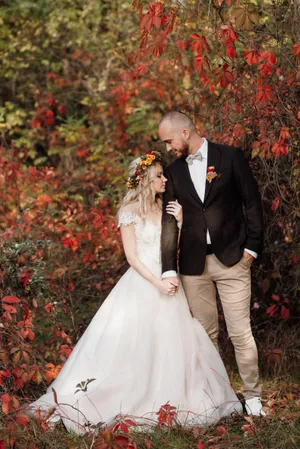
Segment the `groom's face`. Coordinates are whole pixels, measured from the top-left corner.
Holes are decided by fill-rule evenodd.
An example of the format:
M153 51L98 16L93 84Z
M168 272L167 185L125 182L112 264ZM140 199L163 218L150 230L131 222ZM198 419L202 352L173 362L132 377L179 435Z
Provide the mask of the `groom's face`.
M162 123L159 129L159 136L162 141L166 144L166 150L170 153L177 157L180 157L189 153L189 146L185 137L185 130L178 130L173 128L167 123Z

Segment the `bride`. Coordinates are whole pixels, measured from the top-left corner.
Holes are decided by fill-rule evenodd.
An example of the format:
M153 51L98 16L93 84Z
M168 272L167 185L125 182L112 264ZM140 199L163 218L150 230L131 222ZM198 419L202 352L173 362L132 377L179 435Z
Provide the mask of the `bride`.
M175 285L161 281L160 245L162 204L160 196L165 190L167 180L163 174L162 158L159 152L151 151L133 162L130 167L130 176L126 184L128 191L118 215L118 223L127 260L131 266L113 289L77 344L55 381L50 385L46 393L30 406L31 414L37 410L53 422L62 419L67 429L83 434L91 425L102 423L112 424L117 416L135 416L137 421L152 419L155 423L158 409L166 403L176 407L178 420L184 425L209 425L234 412L241 412L242 407L231 386L224 366L218 353L207 334L197 320L191 316L182 286L177 291ZM179 229L182 222L181 206L173 201L168 207L168 212L177 218Z

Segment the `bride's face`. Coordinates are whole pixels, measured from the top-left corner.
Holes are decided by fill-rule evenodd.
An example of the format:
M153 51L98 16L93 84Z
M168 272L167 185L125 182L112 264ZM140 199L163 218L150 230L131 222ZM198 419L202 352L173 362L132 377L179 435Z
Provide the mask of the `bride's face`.
M164 177L163 173L163 169L161 165L157 164L152 167L151 168L150 179L153 184L156 194L165 192L167 178Z

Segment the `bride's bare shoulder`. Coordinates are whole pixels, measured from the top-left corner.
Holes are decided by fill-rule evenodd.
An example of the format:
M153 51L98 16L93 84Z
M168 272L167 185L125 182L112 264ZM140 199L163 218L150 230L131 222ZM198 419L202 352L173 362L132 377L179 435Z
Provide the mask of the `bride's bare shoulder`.
M129 213L133 214L138 215L138 203L136 202L134 203L126 204L126 205L121 207L119 213L120 214L125 213Z

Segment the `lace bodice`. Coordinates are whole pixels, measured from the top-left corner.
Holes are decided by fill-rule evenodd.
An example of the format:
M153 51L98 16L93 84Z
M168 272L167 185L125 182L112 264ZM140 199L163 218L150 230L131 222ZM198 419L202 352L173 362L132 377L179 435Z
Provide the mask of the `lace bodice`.
M135 214L131 212L121 212L119 216L118 223L118 228L122 225L129 225L134 224L137 248L138 255L140 259L151 271L160 272L161 270L160 243L161 231L158 226L153 223L149 221L144 220Z

